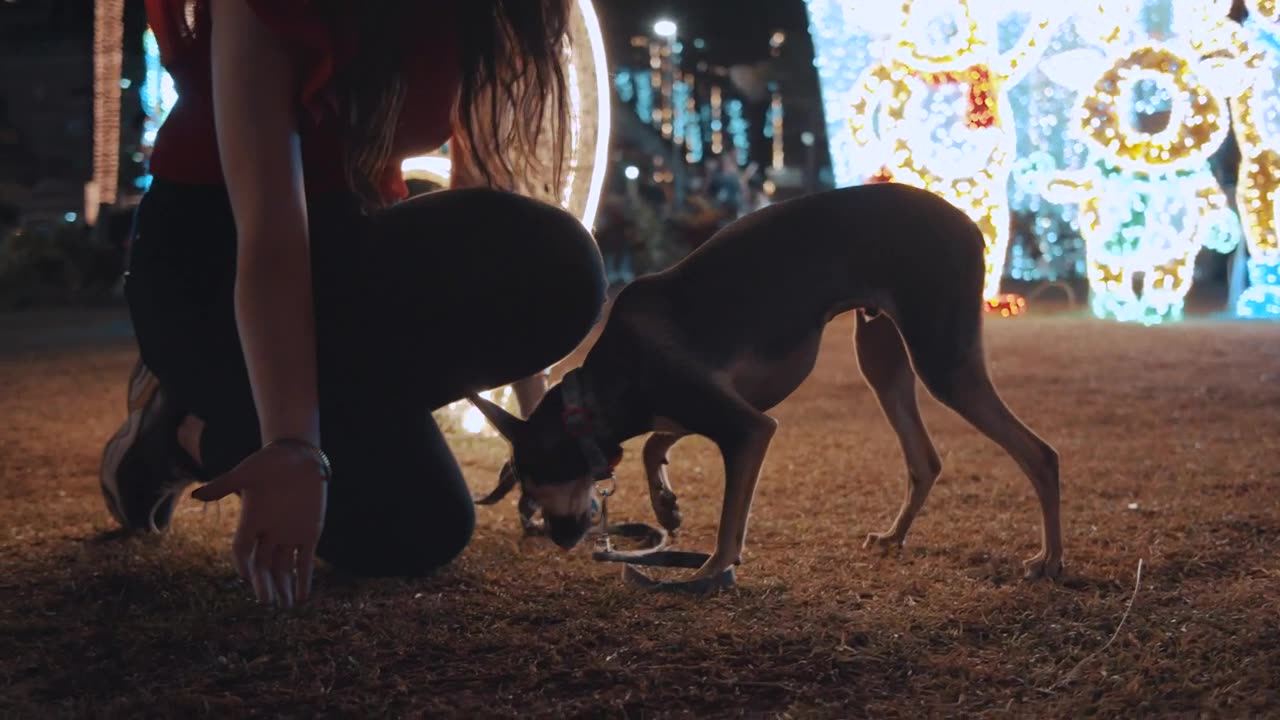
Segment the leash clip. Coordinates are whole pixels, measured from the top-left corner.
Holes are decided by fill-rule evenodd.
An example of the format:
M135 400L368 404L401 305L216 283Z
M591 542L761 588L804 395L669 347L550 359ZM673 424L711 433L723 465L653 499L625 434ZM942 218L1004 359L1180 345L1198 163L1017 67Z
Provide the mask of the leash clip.
M609 531L610 525L608 515L608 499L615 493L617 488L616 475L611 472L608 477L596 482L596 490L600 496L599 509L599 531L596 542L596 553L613 553ZM608 487L601 487L604 482L608 482Z

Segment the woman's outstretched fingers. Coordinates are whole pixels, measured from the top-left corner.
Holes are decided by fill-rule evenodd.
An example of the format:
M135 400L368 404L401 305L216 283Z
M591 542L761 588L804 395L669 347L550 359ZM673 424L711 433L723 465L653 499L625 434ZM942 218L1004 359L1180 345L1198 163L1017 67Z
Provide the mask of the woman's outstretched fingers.
M254 548L257 542L257 538L248 532L243 524L238 527L232 542L232 559L238 575L243 581L253 582L253 576L251 570L251 561Z
M272 604L276 603L276 594L274 589L273 570L275 547L260 538L254 551L251 565L255 592L260 603Z
M310 599L316 549L315 542L308 545L300 546L297 550L297 591L296 598L299 605L305 603Z
M239 492L244 489L244 481L241 473L237 473L237 468L203 485L192 492L191 497L206 502L215 502L222 499L231 494Z
M273 554L272 569L273 588L278 606L291 609L294 605L294 568L295 546L282 544L276 547Z

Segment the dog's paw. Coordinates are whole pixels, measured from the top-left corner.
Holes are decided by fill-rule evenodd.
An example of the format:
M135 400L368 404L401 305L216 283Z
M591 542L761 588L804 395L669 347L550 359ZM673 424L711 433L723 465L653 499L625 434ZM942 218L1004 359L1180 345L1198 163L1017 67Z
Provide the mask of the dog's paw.
M691 581L696 581L713 579L718 577L731 567L735 567L741 563L740 553L735 561L726 555L713 554L704 562L702 566L695 571L690 578Z
M682 525L682 515L680 511L677 498L673 492L663 491L652 497L652 505L656 516L661 526L669 532L674 532Z
M1058 580L1063 576L1065 567L1061 557L1049 558L1043 550L1035 556L1024 561L1024 579L1031 581L1043 579Z
M873 550L878 548L883 554L887 554L892 551L902 549L904 538L890 533L869 533L866 538L863 545L864 550Z

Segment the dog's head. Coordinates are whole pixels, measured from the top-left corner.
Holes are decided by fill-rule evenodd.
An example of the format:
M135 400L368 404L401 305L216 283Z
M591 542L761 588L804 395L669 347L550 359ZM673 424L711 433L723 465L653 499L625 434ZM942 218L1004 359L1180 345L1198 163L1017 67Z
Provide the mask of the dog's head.
M566 417L564 399L560 386L550 390L527 420L521 420L494 403L473 394L468 397L492 425L511 444L512 454L509 470L519 482L522 492L541 508L548 535L556 544L566 549L574 547L588 532L592 523L592 493L595 482L600 479L600 468L593 468L584 449L583 438L575 434ZM608 458L610 469L621 456L621 447L615 446L601 449L602 457ZM585 439L599 447L599 439L591 435Z

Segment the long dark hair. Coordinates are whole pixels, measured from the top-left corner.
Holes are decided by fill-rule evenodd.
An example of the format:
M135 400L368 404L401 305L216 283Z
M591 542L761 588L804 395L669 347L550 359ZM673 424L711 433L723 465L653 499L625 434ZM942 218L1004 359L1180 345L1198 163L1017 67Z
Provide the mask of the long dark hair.
M570 0L457 0L462 77L455 113L455 139L450 149L457 161L468 162L486 184L510 188L519 177L536 177L546 172L535 156L545 128L551 132L552 178L559 187L569 120L567 85L562 65L569 21ZM411 1L350 3L340 0L348 8L355 8L361 50L337 79L349 130L344 162L350 188L369 205L381 204L378 182L390 156L395 129L406 91L404 29L413 13Z

